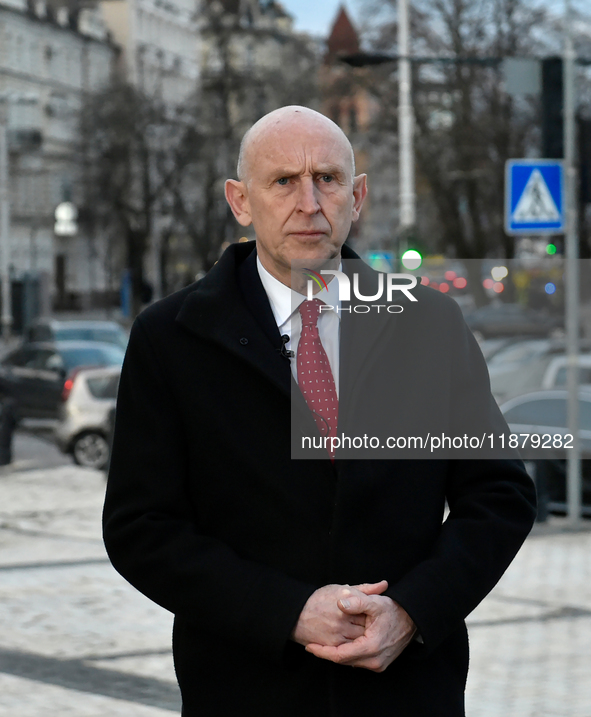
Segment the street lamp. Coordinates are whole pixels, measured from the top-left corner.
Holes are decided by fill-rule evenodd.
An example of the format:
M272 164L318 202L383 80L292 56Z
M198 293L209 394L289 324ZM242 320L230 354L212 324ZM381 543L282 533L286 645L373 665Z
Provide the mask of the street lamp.
M563 72L564 98L564 154L566 177L567 222L565 239L566 327L568 368L567 377L568 401L568 431L573 436L572 447L568 453L567 466L567 492L568 518L572 527L576 527L580 524L582 483L581 468L581 449L579 435L579 399L578 395L579 383L579 262L577 200L577 183L575 119L575 66L576 56L573 39L573 17L571 0L565 0Z
M398 0L398 36L399 98L398 116L399 122L399 170L400 192L400 233L410 230L414 225L416 220L416 205L414 151L414 115L412 101L412 89L410 47L410 29L408 0Z
M8 172L8 141L7 137L8 119L8 112L10 104L34 104L38 101L36 96L26 93L2 92L0 96L0 278L2 286L2 313L1 317L2 335L5 341L9 341L13 322L11 294L10 259L10 210Z
M444 58L410 58L410 37L409 0L398 0L397 6L398 22L398 55L394 56L377 53L360 53L340 58L352 67L359 67L397 61L398 65L398 128L399 150L399 204L398 249L401 256L405 248L403 243L410 230L414 227L416 220L415 161L414 148L414 111L412 101L412 85L411 62L416 61L422 62L445 61Z

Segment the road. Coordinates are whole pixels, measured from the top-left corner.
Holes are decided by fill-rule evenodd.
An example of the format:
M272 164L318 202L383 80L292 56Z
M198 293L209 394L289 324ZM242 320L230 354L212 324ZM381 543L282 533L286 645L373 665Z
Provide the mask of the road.
M50 430L31 427L27 429L19 429L15 432L13 440L13 462L10 470L21 470L37 468L50 468L65 465L71 465L73 461L71 457L62 453L53 443Z
M172 616L132 589L110 566L100 538L100 518L105 482L102 472L79 468L46 441L21 433L16 437L14 465L0 469L0 713L5 717L164 717L179 713L179 695L175 680L170 649ZM468 717L591 717L591 683L587 677L591 658L591 531L569 533L558 518L535 531L496 588L469 617L471 665L467 691Z

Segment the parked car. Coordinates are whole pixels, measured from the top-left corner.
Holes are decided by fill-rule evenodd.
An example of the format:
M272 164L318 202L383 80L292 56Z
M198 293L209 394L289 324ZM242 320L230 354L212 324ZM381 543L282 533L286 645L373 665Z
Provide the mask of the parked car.
M103 343L111 343L125 349L128 342L128 336L125 330L115 321L75 320L58 320L46 318L40 318L33 321L29 327L25 330L23 338L25 342L46 342L80 340L87 341L95 341Z
M506 336L518 336L522 337L535 336L544 337L562 331L563 321L561 317L551 315L545 312L530 309L514 303L493 304L477 309L466 316L466 323L472 331L479 334L484 338L490 338Z
M480 337L479 342L479 347L486 361L489 362L494 356L503 351L509 346L519 341L519 339L515 337L509 337L486 339Z
M492 391L497 401L503 401L515 396L539 389L565 386L566 369L565 344L562 339L528 339L509 345L487 359ZM591 365L581 355L580 383L591 382ZM585 350L589 350L589 343L583 340L581 347Z
M79 367L121 366L125 353L122 348L113 344L83 341L62 341L51 343L27 343L5 356L0 363L0 391L15 398L16 419L29 418L57 418L61 398L64 387L71 373Z
M97 469L104 469L108 463L110 455L111 413L115 406L120 372L120 368L115 366L106 368L76 370L65 383L58 412L59 419L54 432L56 443L63 452L71 454L76 464Z
M559 356L552 359L547 368L542 383L542 388L547 389L564 387L567 385L568 365L568 358L565 356ZM581 354L578 361L579 371L579 383L583 386L587 385L591 387L591 354Z
M515 397L501 404L500 408L512 433L540 436L549 435L553 437L557 435L564 436L568 434L567 419L567 391L562 388L552 390L541 390ZM566 510L566 449L550 447L538 449L534 455L531 451L522 451L524 457L534 458L536 473L544 475L544 492L547 492L549 511L563 514ZM591 388L581 387L579 391L579 436L582 454L583 498L583 514L591 517Z

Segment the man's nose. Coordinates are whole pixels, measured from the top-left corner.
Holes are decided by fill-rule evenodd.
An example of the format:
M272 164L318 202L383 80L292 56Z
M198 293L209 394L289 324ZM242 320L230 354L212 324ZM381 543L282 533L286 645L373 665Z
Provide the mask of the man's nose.
M320 209L320 205L318 201L318 190L313 179L308 177L303 177L299 183L297 203L297 210L311 215L317 213Z

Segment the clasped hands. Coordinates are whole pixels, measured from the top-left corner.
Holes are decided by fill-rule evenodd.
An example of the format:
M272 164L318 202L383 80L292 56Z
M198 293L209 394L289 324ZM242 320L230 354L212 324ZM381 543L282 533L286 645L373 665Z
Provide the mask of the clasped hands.
M406 611L392 599L381 594L389 587L386 580L377 583L354 585L327 585L315 591L305 604L292 635L293 640L305 646L306 650L320 658L355 667L360 667L381 673L397 658L411 641L416 630L414 623Z

